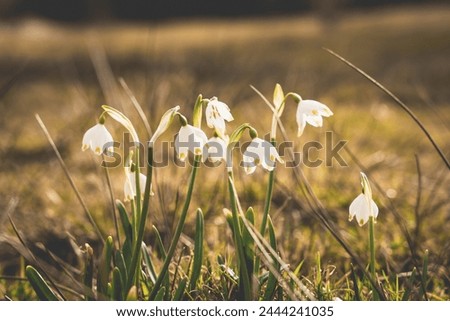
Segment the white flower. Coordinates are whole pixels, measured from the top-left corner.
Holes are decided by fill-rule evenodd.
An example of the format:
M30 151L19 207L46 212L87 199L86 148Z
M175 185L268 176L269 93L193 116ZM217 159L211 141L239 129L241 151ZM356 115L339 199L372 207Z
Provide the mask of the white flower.
M215 129L220 136L224 136L225 132L225 121L231 122L230 121L234 120L229 108L226 104L220 101L215 97L214 97L209 100L205 111L205 115L208 127Z
M124 191L125 201L129 201L134 200L134 199L136 195L136 172L126 171L126 177L124 185ZM143 174L139 172L139 184L141 196L142 197L144 196L146 181L147 177ZM153 192L151 192L151 195L153 195Z
M354 200L351 204L349 208L349 222L356 216L357 223L361 226L368 222L370 215L377 219L378 213L378 208L375 202L371 199L368 203L366 196L361 192Z
M360 194L354 199L349 208L349 222L356 216L356 220L361 227L368 221L370 216L373 216L375 220L378 215L379 210L376 204L372 199L372 194L370 186L367 177L364 173L360 173L361 175L361 183L363 187L363 193Z
M270 143L262 139L258 138L254 138L249 145L243 155L243 161L244 169L247 174L252 174L256 170L256 166L260 164L265 169L269 171L273 170L275 166L275 162L278 161L281 163L285 163L280 157L275 147Z
M113 152L113 138L112 136L103 124L98 123L98 124L92 127L86 131L83 137L82 144L82 150L84 151L89 148L97 155L101 155L105 149L109 152Z
M163 115L159 124L156 130L150 140L151 144L155 142L158 137L164 133L170 125L173 119L180 108L180 106L177 106L170 109Z
M223 139L219 137L213 137L209 139L207 143L208 150L208 157L212 163L218 162L224 160L226 163L227 159L227 151L229 138L226 135Z
M205 133L200 129L191 125L186 125L181 127L179 132L175 141L175 148L179 158L182 161L184 161L188 155L188 152L191 151L195 155L203 155L203 150L208 139Z
M298 104L296 117L298 126L298 136L301 136L307 123L315 127L322 127L323 122L322 117L328 117L334 114L326 105L319 102L312 100L300 100L299 104Z

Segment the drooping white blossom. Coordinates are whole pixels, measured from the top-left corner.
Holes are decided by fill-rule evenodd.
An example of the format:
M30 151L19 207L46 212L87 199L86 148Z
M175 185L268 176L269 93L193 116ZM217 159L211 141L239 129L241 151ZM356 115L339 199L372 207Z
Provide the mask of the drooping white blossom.
M215 129L217 133L221 136L225 136L225 121L230 122L234 119L227 104L220 101L215 97L212 97L209 101L206 107L205 114L206 119L208 127Z
M89 147L95 154L100 155L106 150L109 152L113 152L113 138L112 136L103 124L99 123L87 130L84 135L82 141L82 151L86 151Z
M175 141L175 147L179 160L183 161L187 158L189 151L196 155L204 155L204 149L206 142L207 144L208 139L205 133L200 129L188 124L181 127Z
M281 163L285 163L280 157L275 147L270 143L262 139L258 138L254 138L249 145L245 151L243 155L243 161L244 169L247 174L252 174L256 169L257 165L261 165L265 170L271 171L274 169L276 161L278 161Z
M211 162L218 162L223 160L223 161L227 162L228 146L228 140L229 142L228 136L225 136L225 140L219 137L213 137L208 140L207 144L208 150L207 148L208 154L209 155L207 155Z
M378 207L372 198L372 194L369 182L367 176L361 172L361 183L363 188L363 192L356 197L350 205L349 210L349 221L353 220L356 216L356 220L361 227L368 221L371 216L375 219L377 218L379 211Z
M333 115L333 112L325 105L317 101L313 100L301 100L298 104L296 118L298 126L298 136L301 136L305 128L306 124L316 127L322 127L323 121L322 117L328 117Z
M137 194L136 173L128 170L126 170L124 188L124 199L125 201L129 201L134 200ZM139 173L139 185L141 197L144 197L146 182L147 178L145 174ZM154 195L152 191L150 191L150 195Z

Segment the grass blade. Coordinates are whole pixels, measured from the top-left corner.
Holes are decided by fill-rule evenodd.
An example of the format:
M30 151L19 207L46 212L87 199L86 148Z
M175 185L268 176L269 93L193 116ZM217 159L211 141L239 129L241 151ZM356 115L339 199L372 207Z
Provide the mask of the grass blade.
M123 277L120 272L119 268L115 267L113 270L112 285L112 299L115 301L121 301L124 299L123 292L123 285L122 281Z
M130 281L128 278L130 277L129 273L129 269L127 268L125 260L122 252L120 251L116 251L115 254L115 258L116 268L118 268L119 269L122 280L121 279L122 285L128 284L126 282L126 281ZM129 289L128 289L123 288L124 295L126 290L127 294Z
M297 266L293 272L293 274L297 277L299 277L301 269L302 269L304 262L304 260L302 260ZM290 282L291 288L293 288L295 283L293 279L291 279Z
M92 247L88 244L86 242L85 246L85 250L84 254L85 258L85 262L83 274L83 283L86 288L89 291L86 291L85 300L90 300L94 299L93 295L88 294L93 291L92 290L93 282L94 264L93 251Z
M357 276L354 269L353 264L351 264L351 277L353 285L354 293L355 293L354 300L357 301L361 301L360 290L358 285L358 281Z
M26 276L30 283L40 300L45 301L57 301L59 300L55 293L51 289L46 282L39 273L38 271L31 266L27 266L25 272Z
M372 77L362 70L338 54L331 50L326 48L322 48L329 53L343 62L363 76L375 85L385 93L397 103L414 121L420 128L424 133L446 165L449 170L450 168L450 163L441 149L437 144L429 132L418 118L409 107L390 91L380 83Z
M185 276L179 283L176 291L173 297L173 301L180 301L183 299L184 293L185 290L187 285L187 280L188 280Z
M26 62L22 64L17 70L5 83L0 86L0 98L1 98L6 95L9 91L14 85L20 77L24 71L26 66L27 66L28 62Z
M413 288L416 277L416 270L414 267L413 269L404 293L401 300L403 301L407 301L410 300L410 296Z
M201 273L202 262L203 258L203 251L204 229L204 220L202 211L199 207L197 210L196 223L195 238L194 253L193 266L190 281L189 287L190 291L194 290Z
M134 107L142 121L146 129L146 131L149 137L153 136L152 135L152 131L150 125L146 116L141 106L131 90L123 78L119 78L119 82L127 95L130 99Z
M313 294L293 272L289 269L288 264L285 263L260 234L255 227L248 223L246 218L244 217L243 221L246 229L247 229L254 240L256 245L261 252L260 256L270 271L277 277L279 285L280 285L292 300L298 300L297 295L293 293L278 271L273 268L273 257L278 262L284 271L288 273L289 277L294 281L297 286L304 294L298 293L301 299L302 298L306 297L311 300L316 300ZM239 211L239 215L243 217L242 207L241 207L235 187L232 179L230 176L229 181L230 189L235 199L237 207Z
M178 223L168 251L167 256L165 260L162 268L160 274L159 274L149 298L151 300L155 298L164 279L168 273L169 266L176 249L178 241L181 235L184 225L189 208L192 196L197 170L200 164L201 160L201 156L195 155L194 162L192 168L191 174L189 180L188 188L185 201L180 218Z
M11 216L11 214L14 210L17 204L18 200L14 198L10 200L7 212L7 216L14 231L20 242L25 249L31 260L33 260L42 272L46 278L47 278L58 294L64 301L66 299L55 283L45 271L45 270L36 258L33 253L28 247L24 239L19 232Z
M156 295L154 299L154 301L163 301L165 293L165 289L166 290L164 286L162 287L160 287L160 288Z
M428 257L429 251L427 250L425 250L423 262L423 267L421 277L421 283L420 292L419 296L421 297L423 296L425 300L429 301L428 300L427 291L426 291L428 280Z
M163 260L165 260L167 256L166 250L165 250L161 236L158 229L154 226L153 225L153 230L155 234L156 238L156 245L158 249Z
M130 239L131 241L132 237L132 228L127 211L124 204L119 200L116 200L116 205L119 211L119 214L122 225L126 238Z
M255 256L254 241L253 239L247 230L247 229L243 228L242 233L242 237L244 249L245 258L246 258L247 269L249 273L250 280L252 280L253 276L253 272L255 260ZM249 207L245 215L247 220L250 224L254 226L255 219L255 215L254 211L252 207ZM243 222L241 225L243 226Z
M167 253L164 247L162 239L158 229L154 226L153 227L153 231L155 232L156 240L156 245L158 249L162 259L165 261L167 258ZM168 291L170 291L170 284L169 273L166 273L166 274L163 281L164 287ZM158 279L158 278L159 277L155 278ZM167 295L169 294L167 293L166 293ZM156 281L155 279L155 281L154 284Z
M174 272L173 273L174 277L173 278L172 284L170 284L169 273L167 274L166 278L166 282L164 285L165 289L166 287L166 292L164 298L164 300L169 301L173 299L172 293L174 293L175 284L177 280L177 276L181 265L181 261L183 257L183 252L185 251L186 247L183 246L183 249L180 251L178 259L176 263ZM189 267L188 269L187 274L189 274ZM190 261L188 265L189 266L191 262Z
M317 293L317 297L319 301L325 300L324 299L324 294L322 290L322 276L321 257L319 251L316 256L316 274L315 285Z
M265 198L265 202L262 220L259 233L264 237L265 236L267 221L269 214L271 206L275 176L275 170L271 170L269 174L268 182L267 187ZM258 257L255 262L255 273L258 273L259 267L260 262ZM275 140L271 139L271 144L275 146L276 145Z
M57 147L49 133L45 125L39 115L35 113L35 117L38 123L47 139L53 150L58 160L60 165L77 197L88 219L94 228L95 232L96 232L99 239L103 244L104 240L101 232L87 207L87 206L74 182L66 165Z
M132 247L133 233L133 229L130 221L129 216L124 204L120 200L116 200L116 205L118 209L121 223L122 223L122 227L125 235L125 239L123 243L122 251L126 265L129 270L132 258Z
M272 301L275 294L276 293L277 279L273 273L269 271L269 274L266 289L263 298L264 301ZM274 228L270 215L268 217L268 221L269 241L271 246L274 251L277 251L277 247L275 231ZM276 260L272 255L273 261L273 268L277 270L278 271L280 267L279 263Z
M148 215L148 211L150 202L151 186L152 179L153 175L153 148L147 145L147 176L144 193L144 197L142 205L142 209L140 213L138 213L139 219L137 229L137 234L133 238L134 241L133 244L131 252L130 250L131 256L129 267L130 274L128 277L126 287L128 291L131 288L132 284L135 279L135 274L138 270L139 259L141 254L141 248ZM141 274L137 274L137 278L139 278ZM139 166L137 166L137 171L139 171ZM140 186L138 183L136 187ZM138 196L137 200L141 198Z
M118 223L118 220L116 212L115 200L111 179L108 167L104 165L104 171L108 188L111 204L112 218L113 218L116 235L118 246L119 249L121 247L120 240L120 235ZM105 157L103 153L102 156L102 162L105 162Z
M246 221L245 217L240 220L237 202L237 193L235 192L233 183L234 181L232 172L228 172L228 184L232 214L232 221L234 236L235 247L237 254L237 259L239 270L239 299L244 300L252 300L252 285L249 278L249 274L247 268L242 237L241 226L240 228L241 223L245 224L244 220Z
M142 243L142 256L147 270L147 274L150 278L151 281L154 285L157 276L156 275L155 269L153 263L153 262L147 250L147 247L145 243Z
M98 291L106 296L107 294L109 277L111 272L111 264L113 249L114 248L113 239L111 236L108 236L105 243L99 265L98 270L97 287Z
M234 232L233 222L232 213L228 209L224 209L223 211L229 228L230 228L233 238L234 239L235 235L234 237L235 230Z

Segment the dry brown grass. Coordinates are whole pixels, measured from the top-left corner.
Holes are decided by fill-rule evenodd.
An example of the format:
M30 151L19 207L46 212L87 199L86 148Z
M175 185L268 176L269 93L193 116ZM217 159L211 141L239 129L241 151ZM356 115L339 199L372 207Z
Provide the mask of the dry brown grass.
M93 214L106 234L113 231L106 187L98 159L80 151L82 133L95 121L101 104L106 103L126 111L136 123L143 138L144 128L119 84L110 78L102 65L102 51L110 64L112 75L126 80L155 127L163 110L179 104L188 116L197 95L216 96L229 104L236 118L233 126L249 120L262 134L269 131L270 111L248 85L253 85L269 97L277 81L287 90L297 91L305 98L313 98L327 103L335 113L320 130L309 128L301 140L295 138L294 106L288 106L283 120L297 147L310 140L324 141L325 131L332 130L348 142L348 147L382 189L374 194L382 210L377 225L379 263L387 270L410 271L412 265L406 243L389 207L394 205L413 235L416 228L416 248L419 254L425 249L431 250L431 273L436 279L436 295L442 298L449 285L449 250L450 208L448 200L448 171L425 137L409 118L375 87L320 48L325 46L343 55L379 80L413 108L448 156L449 147L450 93L448 89L450 70L450 30L448 26L450 6L422 8L401 8L373 12L347 13L331 25L313 16L302 16L264 19L170 22L156 25L132 24L72 26L33 20L26 20L0 26L0 84L6 83L19 68L24 68L14 85L0 100L0 210L4 209L12 196L19 197L19 205L14 216L30 242L65 242L67 232L73 235L78 245L88 241L95 243L95 236L34 119L34 113L39 113L46 123ZM290 170L279 168L272 212L284 250L282 254L290 263L305 259L306 274L316 252L321 252L325 263L337 266L339 271L348 270L347 254L322 227L305 204ZM347 207L359 190L359 168L345 152L348 167L303 168L314 191L356 252L365 258L365 232L347 221ZM220 168L208 171L201 169L193 206L202 207L206 216L207 242L212 257L219 253L231 256L230 237L221 209L228 206L224 169ZM158 170L156 184L158 193L151 211L151 224L156 224L166 238L170 237L177 193L183 196L187 170L171 167ZM261 213L267 175L246 176L238 169L237 179L243 205L255 207L256 213ZM421 178L420 221L417 229L416 214L418 176L414 154L420 159ZM17 263L17 256L0 248L0 263L13 270ZM115 194L121 199L122 170L111 170ZM10 235L9 227L1 223L0 234ZM64 255L64 245L55 245L54 250ZM192 237L192 223L184 232ZM100 57L95 68L90 57ZM97 74L107 77L99 81ZM113 126L117 135L121 129Z

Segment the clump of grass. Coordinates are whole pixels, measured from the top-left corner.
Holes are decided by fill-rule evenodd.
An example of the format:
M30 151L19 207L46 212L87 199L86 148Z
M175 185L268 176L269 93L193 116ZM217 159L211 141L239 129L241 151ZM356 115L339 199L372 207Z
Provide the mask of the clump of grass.
M362 174L363 193L350 205L350 217L356 216L360 226L369 221L369 267L368 271L336 227L323 217L321 211L316 213L338 242L351 256L358 268L351 267L340 280L332 283L331 277L336 269L331 266L323 266L319 253L316 257L314 277L301 275L302 261L293 272L288 264L282 259L276 232L270 213L275 181L275 161L283 162L275 149L278 125L285 137L286 132L280 119L291 97L297 105L297 118L300 136L307 123L316 126L322 126L322 116L332 116L332 111L319 102L304 100L296 93L285 94L277 83L274 93L273 104L254 88L270 108L273 114L270 143L260 139L256 130L245 122L227 137L222 117L229 112L228 106L215 99L204 99L200 94L194 106L193 115L195 127L188 124L186 117L179 113L180 107L173 108L164 114L158 127L146 147L147 164L145 176L140 169L140 150L138 144L126 162L125 196L130 202L130 207L117 200L116 204L118 216L113 215L116 228L116 240L111 236L103 238L102 234L79 192L58 150L42 120L36 116L87 216L103 245L101 253L97 255L88 243L83 246L79 280L73 277L74 285L67 291L76 297L88 300L179 300L219 298L229 300L235 299L254 300L281 300L316 299L323 300L410 299L416 296L427 299L428 255L426 252L421 273L417 279L415 268L401 285L398 273L392 282L386 271L381 270L382 277L377 273L375 247L374 226L378 208L372 199L372 192L366 176ZM153 227L161 261L143 241L148 213L152 198L154 143L171 125L176 119L180 121L181 127L175 144L178 156L182 160L187 159L188 153L194 153L194 159L187 185L186 196L169 248L164 247L158 228ZM204 216L201 208L197 209L195 235L192 254L183 260L183 251L178 248L190 206L196 178L201 162L213 154L219 160L225 161L228 179L230 208L226 215L232 235L236 255L226 262L220 254L215 263L205 258L204 237L205 233ZM250 208L244 213L241 206L233 172L233 157L230 147L241 139L246 131L252 140L244 153L244 167L247 173L253 173L259 163L269 171L265 200L260 226L256 226L254 209ZM99 124L90 129L83 139L83 149L91 148L97 154L112 153L111 143L112 137L104 126L106 117L110 117L120 123L131 135L135 143L139 144L139 137L130 119L121 112L109 106L103 106L104 111L99 118ZM36 265L37 269L32 265L26 266L25 275L40 300L66 300L65 287L59 286L44 270L32 253L8 213L14 231ZM221 142L212 153L210 149L214 146L201 129L204 106L208 125L214 128L214 142ZM304 176L300 176L305 188L304 193L320 204ZM148 124L144 114L140 113L144 123ZM212 285L217 278L221 286ZM265 234L268 229L268 240Z

